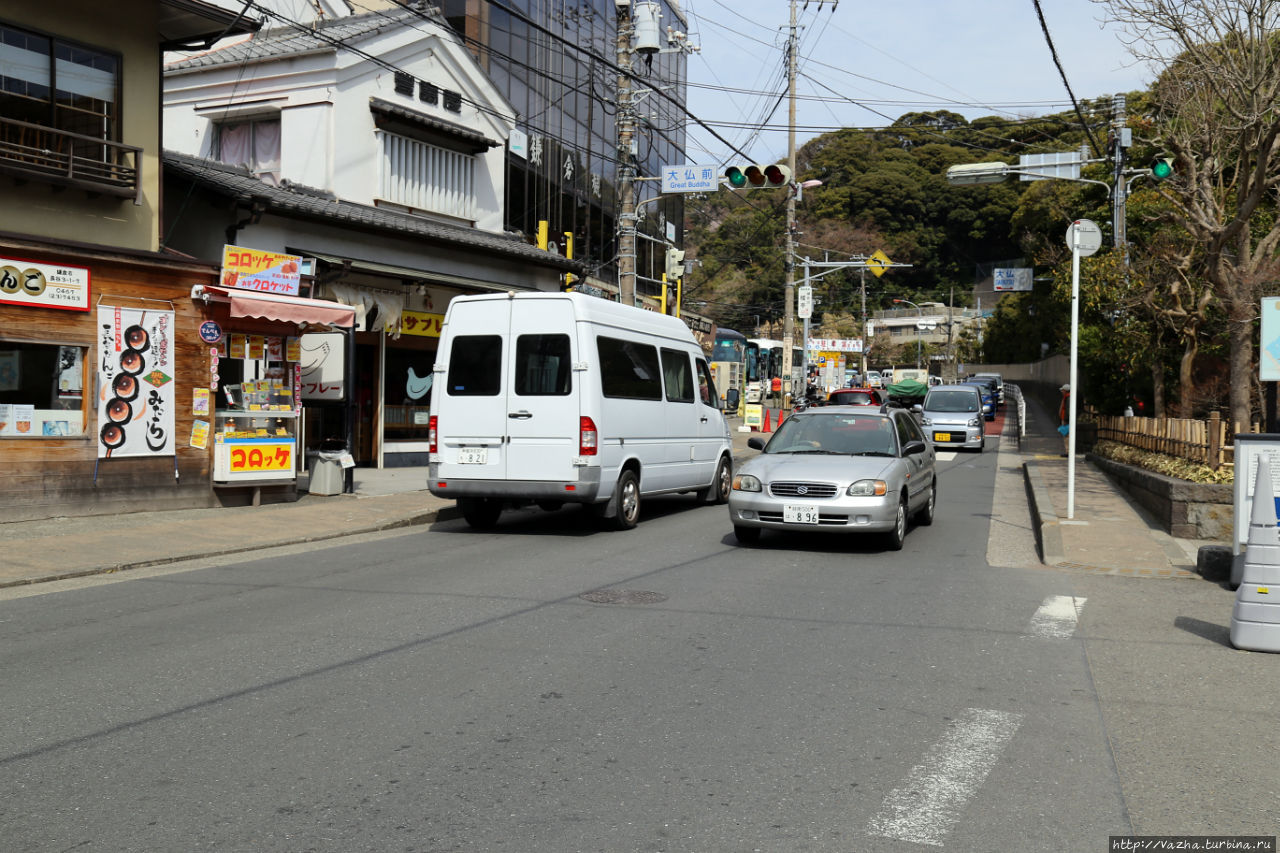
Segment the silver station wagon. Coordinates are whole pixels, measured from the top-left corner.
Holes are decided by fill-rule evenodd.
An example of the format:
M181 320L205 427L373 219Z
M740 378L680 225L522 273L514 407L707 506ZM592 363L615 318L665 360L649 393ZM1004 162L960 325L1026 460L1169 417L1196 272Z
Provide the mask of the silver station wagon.
M887 406L879 409L831 406L800 412L786 419L765 445L761 438L751 438L747 445L763 452L743 464L735 473L729 498L729 512L737 540L745 545L758 541L762 530L853 534L864 533L884 534L889 549L901 550L912 515L922 525L932 524L937 496L935 451L908 410Z

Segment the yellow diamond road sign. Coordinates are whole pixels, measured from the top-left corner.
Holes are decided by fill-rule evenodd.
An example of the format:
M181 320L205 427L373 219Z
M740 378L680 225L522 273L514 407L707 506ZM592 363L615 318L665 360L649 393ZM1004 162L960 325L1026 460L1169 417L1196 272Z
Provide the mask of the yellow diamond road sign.
M888 257L882 250L877 250L865 262L867 266L873 273L877 277L881 277L886 270L892 265L892 261Z

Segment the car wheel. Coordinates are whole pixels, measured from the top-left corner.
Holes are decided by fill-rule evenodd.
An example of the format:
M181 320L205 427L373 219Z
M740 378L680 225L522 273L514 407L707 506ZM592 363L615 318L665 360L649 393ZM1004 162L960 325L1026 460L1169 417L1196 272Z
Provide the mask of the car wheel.
M937 490L936 477L929 487L929 494L926 503L918 513L916 519L919 524L923 526L928 526L932 524L934 519L936 508Z
M457 503L468 525L476 529L490 529L495 526L502 511L502 503L499 499L487 498L460 498Z
M734 525L734 536L740 544L746 545L750 545L759 541L761 530L760 528L749 527Z
M619 530L629 530L637 526L640 513L640 501L639 482L635 472L627 470L620 475L615 491L616 513L614 519L614 526Z
M889 550L897 551L902 549L905 541L908 514L905 496L899 501L892 530L887 534Z
M723 457L718 464L713 482L710 487L698 493L699 498L706 503L717 505L727 503L732 485L732 466L730 461L727 457Z

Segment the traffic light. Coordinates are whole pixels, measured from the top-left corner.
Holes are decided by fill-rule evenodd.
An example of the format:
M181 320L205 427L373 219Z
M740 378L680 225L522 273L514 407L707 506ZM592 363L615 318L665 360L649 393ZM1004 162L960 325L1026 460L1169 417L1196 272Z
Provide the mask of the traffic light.
M789 167L778 164L732 164L725 168L723 175L729 187L735 189L754 189L758 188L771 189L786 186L791 182L792 175Z
M1170 157L1161 156L1153 159L1150 168L1150 174L1156 182L1161 182L1173 176L1174 172L1174 158Z
M685 251L678 249L669 247L666 251L665 262L665 269L667 280L673 283L684 274L684 263Z

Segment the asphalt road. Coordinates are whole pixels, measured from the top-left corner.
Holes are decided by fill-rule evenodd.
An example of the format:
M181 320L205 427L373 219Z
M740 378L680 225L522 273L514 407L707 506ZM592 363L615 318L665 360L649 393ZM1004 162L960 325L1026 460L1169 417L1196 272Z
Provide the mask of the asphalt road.
M0 600L0 848L22 851L737 851L1105 851L1108 835L1202 831L1274 833L1274 688L1259 694L1246 719L1264 730L1244 749L1229 728L1204 736L1222 694L1211 694L1226 653L1210 619L1164 617L1217 587L1072 575L1032 565L1017 492L993 487L1010 473L990 451L943 461L938 518L893 554L874 541L765 535L759 548L737 547L724 509L681 499L649 502L634 532L597 533L577 510L511 512L495 532L473 533L462 520L315 549L284 549L254 562L218 562L81 582L72 589ZM1195 782L1210 760L1239 760L1240 790L1197 792ZM1195 670L1173 668L1169 645L1182 645Z

